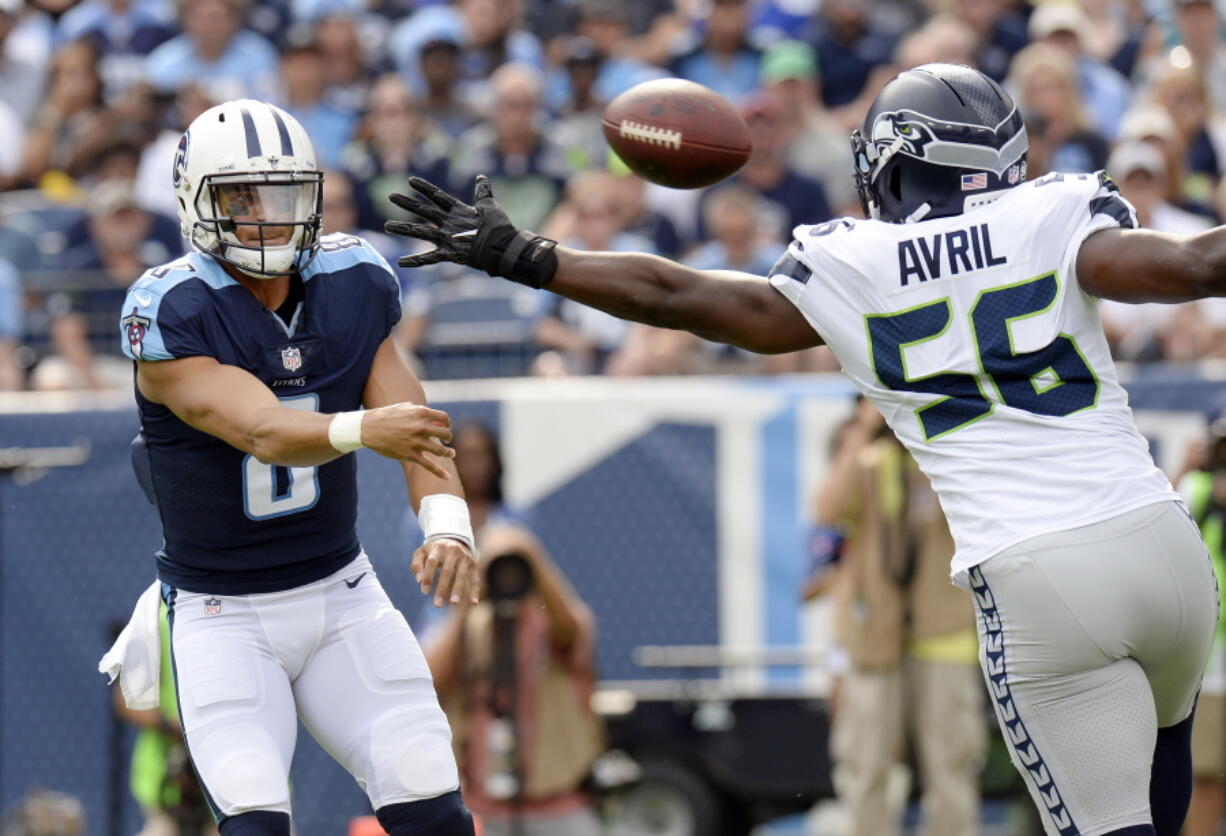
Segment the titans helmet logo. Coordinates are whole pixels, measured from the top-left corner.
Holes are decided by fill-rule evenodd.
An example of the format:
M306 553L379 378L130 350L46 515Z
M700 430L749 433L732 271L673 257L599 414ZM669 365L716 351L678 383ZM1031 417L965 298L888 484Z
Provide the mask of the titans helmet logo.
M182 136L178 145L173 167L172 179L172 183L175 188L178 188L186 174L188 151L190 139L189 138L189 132L185 132Z

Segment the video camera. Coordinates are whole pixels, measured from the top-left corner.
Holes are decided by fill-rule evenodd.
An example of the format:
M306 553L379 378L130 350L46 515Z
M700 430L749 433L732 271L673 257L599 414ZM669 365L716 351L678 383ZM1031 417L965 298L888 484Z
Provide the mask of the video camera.
M531 563L525 554L519 551L509 551L496 556L489 561L485 570L485 581L486 597L493 603L518 601L531 592L536 584Z

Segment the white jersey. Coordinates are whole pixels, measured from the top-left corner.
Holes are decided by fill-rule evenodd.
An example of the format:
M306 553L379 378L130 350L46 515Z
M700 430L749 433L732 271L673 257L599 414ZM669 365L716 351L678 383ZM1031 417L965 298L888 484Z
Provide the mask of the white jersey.
M1135 427L1099 321L1096 299L1080 289L1074 267L1081 243L1090 233L1115 226L1136 227L1135 213L1105 175L1054 175L1011 188L993 202L956 216L906 224L846 219L797 228L787 254L774 267L769 281L799 309L841 361L844 371L875 405L931 481L940 498L957 546L951 573L956 574L1027 538L1097 522L1141 506L1179 497L1149 455L1147 443Z

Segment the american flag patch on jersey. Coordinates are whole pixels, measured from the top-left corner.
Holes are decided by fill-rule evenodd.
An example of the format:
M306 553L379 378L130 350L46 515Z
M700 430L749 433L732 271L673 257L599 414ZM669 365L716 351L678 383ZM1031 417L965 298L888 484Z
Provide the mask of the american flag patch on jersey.
M974 174L966 174L962 175L962 191L974 191L977 189L988 189L988 175L982 172L978 172Z
M965 191L985 189L987 186L987 174L979 171L978 173L962 175L961 180L961 190Z

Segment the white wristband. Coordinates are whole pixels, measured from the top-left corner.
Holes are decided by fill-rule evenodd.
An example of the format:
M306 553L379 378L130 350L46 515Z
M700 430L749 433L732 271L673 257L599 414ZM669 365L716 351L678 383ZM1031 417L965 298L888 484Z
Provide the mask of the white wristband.
M475 555L475 544L466 501L460 497L449 494L430 494L421 500L418 516L418 520L426 542L442 538L451 538L464 542Z
M361 428L364 415L364 411L358 411L337 413L329 424L328 433L329 442L333 448L343 453L349 453L364 446L361 439Z

